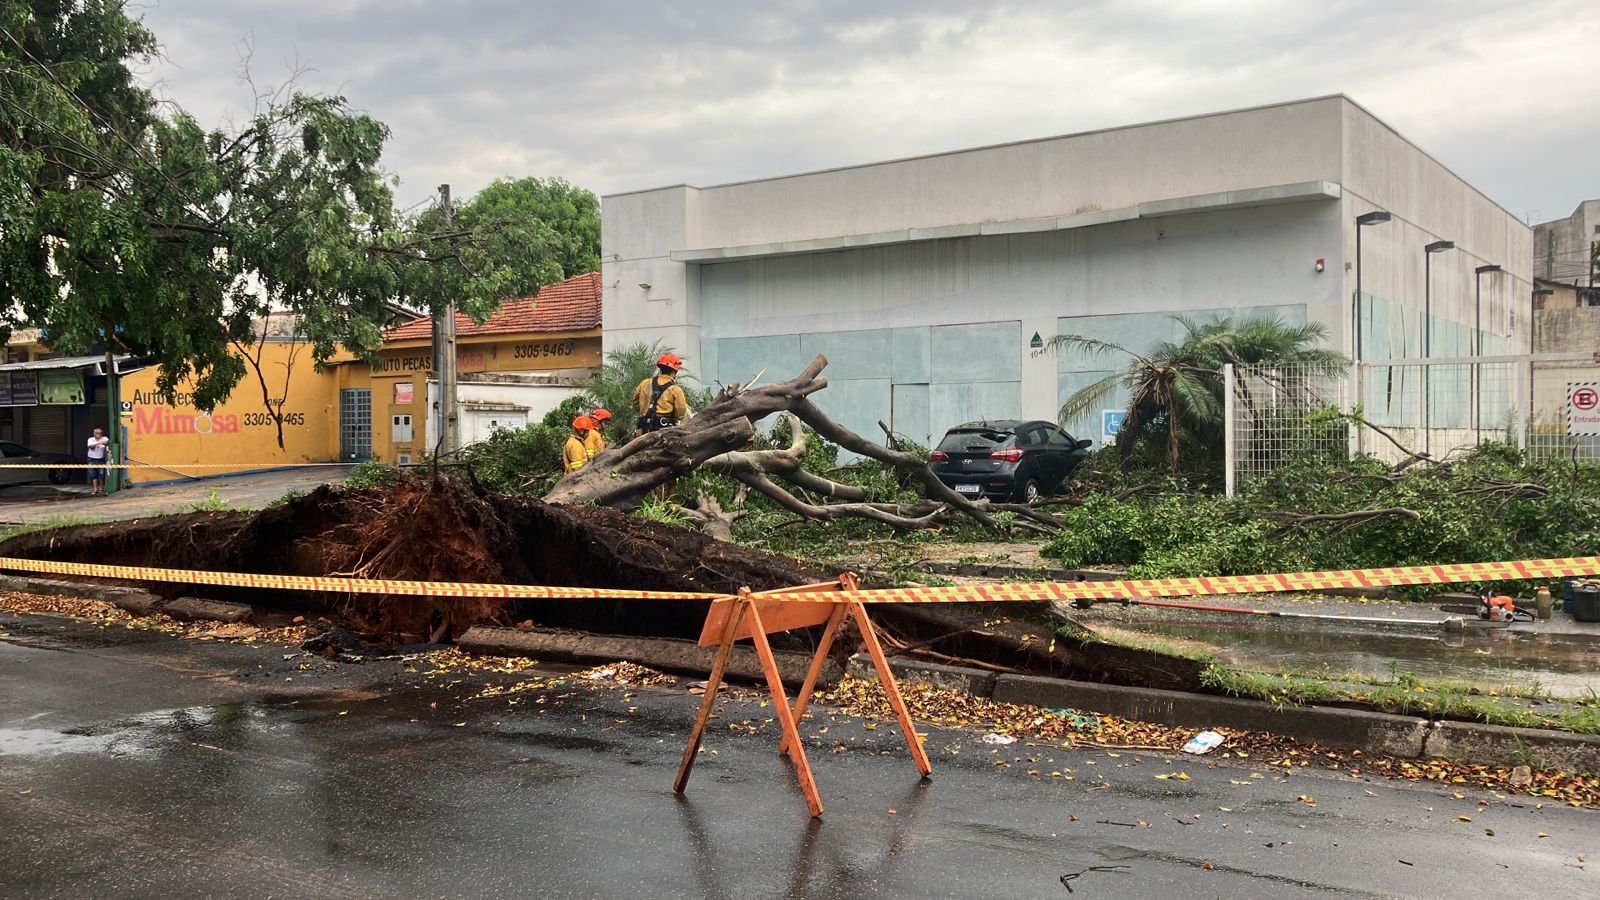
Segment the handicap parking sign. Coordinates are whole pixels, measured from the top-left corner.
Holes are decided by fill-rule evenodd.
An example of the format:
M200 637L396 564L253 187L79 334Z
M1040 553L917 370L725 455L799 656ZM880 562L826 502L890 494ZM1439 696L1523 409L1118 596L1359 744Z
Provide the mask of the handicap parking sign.
M1126 416L1126 410L1102 410L1102 420L1101 441L1102 446L1110 446L1114 444L1116 435L1120 429Z

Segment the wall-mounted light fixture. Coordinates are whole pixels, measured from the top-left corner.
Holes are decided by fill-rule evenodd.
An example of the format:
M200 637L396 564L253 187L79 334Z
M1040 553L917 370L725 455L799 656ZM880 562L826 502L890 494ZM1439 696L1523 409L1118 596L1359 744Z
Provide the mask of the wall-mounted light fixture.
M652 285L647 282L639 282L638 285L640 289L647 291L651 289Z

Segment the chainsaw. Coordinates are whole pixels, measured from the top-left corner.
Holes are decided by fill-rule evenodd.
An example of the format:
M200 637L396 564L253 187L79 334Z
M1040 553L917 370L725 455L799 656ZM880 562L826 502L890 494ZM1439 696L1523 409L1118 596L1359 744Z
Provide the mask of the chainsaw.
M1536 619L1536 613L1530 609L1518 608L1511 596L1494 594L1486 589L1480 596L1478 615L1480 619L1496 622L1511 622L1519 616L1531 622Z

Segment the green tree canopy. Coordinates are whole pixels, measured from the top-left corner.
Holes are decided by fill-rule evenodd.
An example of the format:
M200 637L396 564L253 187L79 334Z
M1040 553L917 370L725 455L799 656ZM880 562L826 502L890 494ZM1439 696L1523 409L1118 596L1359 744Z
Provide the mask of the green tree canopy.
M110 337L114 348L152 357L161 365L158 387L168 392L190 378L196 406L207 410L224 398L247 370L229 343L252 341L253 324L268 311L291 311L320 363L342 346L365 356L376 351L390 301L401 300L436 311L453 299L465 314L485 319L500 302L561 278L587 237L570 239L561 229L582 221L586 192L555 180L522 188L536 203L519 198L516 181L491 187L480 211L475 200L449 228L429 212L409 219L395 212L391 177L379 162L389 131L380 121L351 110L343 97L314 96L287 89L268 95L239 127L208 130L180 108L156 101L129 71L157 52L156 38L128 14L125 0L0 0L0 297L0 336L21 325L39 325L57 352L86 353Z

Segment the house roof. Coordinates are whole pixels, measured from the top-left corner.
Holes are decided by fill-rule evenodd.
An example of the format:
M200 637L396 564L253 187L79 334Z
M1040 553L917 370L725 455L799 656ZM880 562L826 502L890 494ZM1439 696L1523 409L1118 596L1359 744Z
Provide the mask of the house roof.
M482 326L463 315L457 315L457 337L515 333L568 332L598 328L601 323L601 277L599 273L586 273L541 288L536 296L507 301ZM432 338L432 318L424 317L383 332L386 342Z

